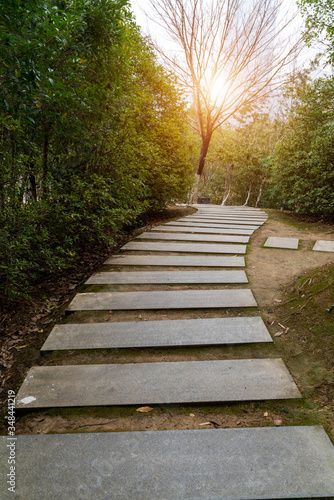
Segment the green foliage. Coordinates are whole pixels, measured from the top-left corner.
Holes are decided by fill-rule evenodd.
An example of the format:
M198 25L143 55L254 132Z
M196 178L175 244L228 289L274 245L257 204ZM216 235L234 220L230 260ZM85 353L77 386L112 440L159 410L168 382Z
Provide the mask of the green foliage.
M247 205L255 205L258 200L259 193L264 184L270 176L270 159L278 134L279 127L276 121L272 119L265 113L254 112L252 115L248 115L238 122L238 126L221 128L213 138L212 148L207 160L207 172L204 172L200 187L200 194L211 197L211 202L220 204L226 197L226 204L241 205L247 201Z
M184 106L178 88L158 63L149 42L141 36L129 13L127 0L0 0L0 49L2 57L0 63L0 229L0 299L14 299L28 293L29 285L42 274L66 267L85 249L97 243L107 244L113 241L114 235L136 219L143 210L162 207L172 200L184 199L190 186L191 166L187 130L183 122Z
M309 46L311 45L314 40L320 40L326 48L329 63L334 65L334 4L333 0L300 0L296 2L300 8L301 13L305 20L306 27L304 33L305 39Z
M273 178L268 196L272 204L286 209L320 215L332 216L334 209L334 77L321 78L297 88L295 92L298 96L298 102L296 106L291 112L282 138L275 149Z

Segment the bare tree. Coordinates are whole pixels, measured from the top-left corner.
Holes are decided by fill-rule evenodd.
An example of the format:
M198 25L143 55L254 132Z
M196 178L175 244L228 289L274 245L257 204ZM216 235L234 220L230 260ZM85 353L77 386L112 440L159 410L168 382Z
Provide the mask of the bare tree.
M202 143L197 169L197 176L201 176L213 132L219 127L247 107L269 96L283 82L280 78L283 69L293 61L301 45L301 41L296 41L291 31L293 15L288 19L280 14L282 4L284 0L149 0L154 15L152 19L162 27L181 50L172 54L157 48L164 60L178 77L180 82L191 92L196 110L196 120L189 118L190 125L199 132Z

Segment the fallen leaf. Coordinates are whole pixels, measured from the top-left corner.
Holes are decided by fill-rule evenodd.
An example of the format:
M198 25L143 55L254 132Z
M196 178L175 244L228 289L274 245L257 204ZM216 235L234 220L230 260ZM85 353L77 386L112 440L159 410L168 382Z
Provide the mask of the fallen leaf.
M281 426L283 422L281 421L283 420L274 420L275 427L276 426Z
M147 406L143 406L145 407L141 407L136 410L137 412L146 413L150 412L154 410L154 408Z
M268 417L268 412L265 412L264 415L264 417Z
M26 345L21 346L15 347L15 349L20 350L18 349L22 349L28 346Z
M189 416L194 417L195 417L195 414L191 413L190 412Z
M281 331L283 332L279 332L275 334L275 337L279 337L285 332Z
M140 313L138 317L140 319L142 319L142 315Z

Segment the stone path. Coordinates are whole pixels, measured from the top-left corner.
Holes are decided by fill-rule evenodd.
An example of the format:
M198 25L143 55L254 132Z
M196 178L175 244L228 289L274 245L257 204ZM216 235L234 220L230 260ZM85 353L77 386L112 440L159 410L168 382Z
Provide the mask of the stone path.
M294 238L274 237L268 237L264 245L264 247L274 248L291 249L298 249L299 242L299 238Z
M218 229L210 227L204 227L188 226L180 226L182 227L174 226L172 227L167 225L163 225L152 229L152 232L156 231L160 233L163 232L171 232L175 233L179 232L186 233L190 233L197 234L195 233L215 234L238 235L252 235L255 231L252 229L236 229L230 226L223 228Z
M301 398L300 393L281 359L251 359L249 360L169 362L84 365L34 367L30 369L17 397L17 408L69 407L84 406L131 405L236 401L245 401Z
M183 243L163 242L144 242L132 241L123 246L120 250L158 252L165 252L199 253L231 254L246 254L246 245L227 244L229 245L210 243L211 244L201 243Z
M20 436L17 443L17 457L20 473L20 481L17 488L23 500L77 500L181 500L185 499L200 500L235 500L333 498L334 484L333 466L334 462L334 449L323 429L317 426L303 427L229 429L146 432L125 432L31 436ZM1 453L1 471L7 470L7 453ZM6 438L1 437L0 446L3 451L7 444ZM1 498L19 498L11 493Z
M17 436L17 467L20 471L18 490L21 498L32 500L45 499L45 491L53 499L186 499L190 498L231 500L244 499L313 498L334 497L334 449L322 427L296 427L146 432L29 436ZM197 204L198 212L189 217L153 228L151 242L149 232L123 247L122 254L111 257L105 264L113 270L92 275L85 286L108 285L105 291L78 293L71 303L68 311L149 310L184 310L186 314L195 309L218 310L239 308L242 315L238 317L151 321L126 321L99 323L97 315L93 323L59 325L53 329L42 350L114 349L140 347L224 345L273 342L261 318L243 314L243 308L257 307L244 272L236 269L227 272L226 267L238 268L246 266L244 257L234 256L245 241L232 241L235 236L249 236L264 223L267 216L263 211L246 207L226 207ZM26 376L17 396L18 408L74 407L117 405L177 404L231 401L249 401L300 398L301 394L282 360L278 358L265 359L257 354L251 359L233 359L220 361L142 362L128 362L120 364L91 364L33 367ZM118 291L117 286L168 285L182 283L183 290ZM203 248L217 249L220 255L226 250L231 256L203 255ZM3 437L0 441L2 461L7 448L7 441ZM246 284L237 288L225 285L239 282ZM205 290L195 288L201 283L208 285ZM200 268L179 271L177 267ZM207 267L215 267L216 271L206 271ZM181 251L186 255L169 255ZM108 287L116 287L116 291L110 291Z
M232 290L193 290L171 291L129 292L114 292L84 293L78 294L72 301L68 308L68 311L87 311L110 310L127 310L178 309L202 309L242 307L256 307L257 305L254 297L251 291L247 289L234 289Z
M253 317L212 318L206 319L159 321L104 323L72 324L59 325L55 326L41 349L41 351L86 349L119 348L177 346L241 344L266 342L273 342L271 337L262 319L254 316Z
M106 272L96 273L86 281L86 285L101 284L198 284L203 283L205 284L248 283L247 275L244 271L236 270L226 270L224 271L159 271L147 272L143 271L139 272Z
M135 241L140 240L169 240L206 242L217 243L215 242L228 243L249 243L249 236L231 235L225 235L203 234L187 234L165 233L159 232L155 233L151 232L145 232L140 235L136 237Z
M203 222L197 221L199 222L190 221L183 219L178 220L180 221L170 222L166 223L167 226L173 226L199 227L209 228L224 229L239 229L239 230L243 229L245 230L250 229L254 230L258 229L259 225L249 224L235 224L232 220L230 224L222 223L213 223Z
M231 218L220 218L208 217L204 218L200 217L196 217L186 216L188 217L178 219L181 222L187 222L208 223L231 224L235 223L243 225L257 226L261 226L266 220L252 219L243 219L237 217Z
M317 251L334 252L334 241L320 240L318 240L315 244L312 250Z
M215 267L219 268L230 267L245 267L245 261L244 257L234 257L230 256L224 257L199 255L193 256L182 256L176 255L172 256L168 255L161 256L153 255L114 255L105 262L106 265L115 266L156 266L163 267L167 266L172 267Z

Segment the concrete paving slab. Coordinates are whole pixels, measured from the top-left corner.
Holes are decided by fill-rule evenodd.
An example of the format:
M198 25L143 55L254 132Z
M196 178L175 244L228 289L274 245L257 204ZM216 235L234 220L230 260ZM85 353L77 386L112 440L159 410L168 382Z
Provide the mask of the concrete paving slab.
M225 235L217 234L219 235L207 234L183 234L158 233L149 231L141 234L142 235L137 236L135 240L163 240L186 241L206 242L227 243L242 243L246 244L250 241L248 236L234 235Z
M185 256L174 255L176 256L147 255L114 255L105 262L106 265L117 266L170 266L178 267L176 266L185 267L245 267L245 261L244 257L224 256L225 257L217 256L207 256L203 255Z
M227 289L222 290L198 290L164 291L134 292L111 292L85 293L77 294L68 307L67 311L100 310L137 310L168 309L189 309L237 307L256 307L257 305L254 297L250 289Z
M210 234L233 235L252 235L254 232L254 230L248 229L235 229L230 227L217 229L218 228L207 228L192 226L185 226L183 225L179 227L177 226L172 226L163 225L152 228L151 232L155 231L164 232L171 232L175 233L176 232L198 234Z
M19 474L17 478L16 495L8 491L4 479L0 493L2 499L20 498L27 500L44 500L48 497L54 500L107 500L190 500L228 500L245 499L250 500L304 498L334 498L334 449L322 426L301 426L297 427L192 430L46 435L16 436L16 464ZM9 473L7 437L1 436L0 441L1 470L5 474Z
M193 242L185 243L174 243L169 241L165 242L151 242L131 241L121 248L122 251L138 251L161 252L174 252L197 253L233 254L246 254L247 245L237 244L221 244L191 243Z
M174 221L166 223L166 225L173 226L179 226L196 227L217 228L228 229L229 227L232 229L250 229L255 230L259 228L259 226L257 225L250 225L234 224L216 223L218 224L213 223L197 222L193 222L180 220L174 222Z
M86 282L87 285L100 284L204 284L219 284L242 283L249 283L245 272L241 270L226 270L224 271L177 271L125 272L105 272L97 273L90 277Z
M315 244L312 250L316 251L333 252L334 252L334 241L318 240Z
M212 210L206 209L200 209L198 208L196 213L190 215L196 215L201 214L205 215L234 216L256 217L263 218L268 218L268 215L264 212L245 211L239 210L224 210L210 209Z
M17 408L69 407L92 406L188 403L235 401L251 401L300 398L301 395L282 359L242 359L242 360L170 362L55 366L40 366L31 368L17 395Z
M128 322L106 323L66 324L54 327L40 351L87 349L100 349L146 347L194 346L201 345L227 345L271 342L273 341L261 317L233 317L231 318L216 318L202 319Z
M189 216L178 219L178 221L191 221L195 222L216 223L223 223L227 224L231 223L234 224L251 225L255 225L259 226L263 225L265 221L257 219L253 220L246 219L239 217L223 217L225 218L218 217Z
M248 220L252 220L255 219L263 221L266 221L268 218L268 216L259 214L240 213L224 212L203 212L199 211L186 217L203 217L208 218L206 217L223 218L227 217L230 218L244 218Z
M299 242L299 238L294 238L274 237L268 237L264 245L264 247L276 248L289 249L298 249Z

